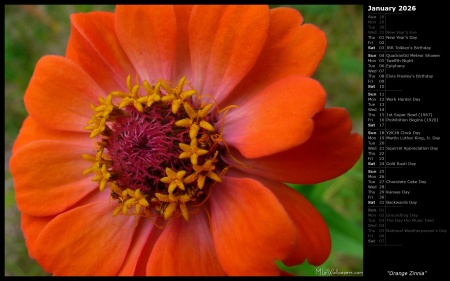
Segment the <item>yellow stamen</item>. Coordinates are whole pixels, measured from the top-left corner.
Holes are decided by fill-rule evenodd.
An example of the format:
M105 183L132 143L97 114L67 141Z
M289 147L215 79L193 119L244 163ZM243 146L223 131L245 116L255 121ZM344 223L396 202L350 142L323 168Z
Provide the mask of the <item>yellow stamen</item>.
M114 209L113 216L114 216L121 212L125 215L127 214L128 210L135 206L135 211L131 213L136 216L141 214L141 210L143 210L145 216L148 216L148 212L146 208L150 206L150 205L146 198L145 194L141 193L140 189L132 190L128 188L122 191L116 184L111 184L110 188L115 195L119 200L119 205Z
M196 94L196 91L192 89L183 92L184 85L186 81L186 77L185 76L180 79L180 80L178 84L175 88L173 88L165 82L161 80L161 86L167 93L168 94L162 97L161 96L161 101L168 102L172 102L172 110L173 114L177 113L179 109L186 99Z
M100 191L103 191L107 182L108 182L111 175L107 169L107 167L104 163L101 167L100 169L99 166L94 171L96 175L93 179L92 177L92 181L95 181L99 183L99 187Z
M202 166L196 165L192 166L198 179L197 184L197 185L200 190L203 188L206 178L207 177L215 181L216 182L221 182L221 178L214 172L215 168L213 164L218 153L217 150L214 156L214 157L206 161ZM188 178L189 177L184 180L188 179L190 180L194 177ZM206 172L205 175L201 173Z
M112 95L108 95L106 99L106 100L100 97L99 100L101 105L95 108L95 112L97 112L95 116L100 117L107 117L112 111L114 107L114 106L112 103Z
M213 126L208 122L204 120L200 121L200 125L199 123L200 127L201 127L209 131L213 131L215 130Z
M154 90L151 84L145 80L143 82L146 93L147 91L147 96L142 98L145 100L139 101L143 103L145 102L147 106L148 107L149 107L155 102L157 102L161 100L161 95L160 90L161 82L157 82L154 88Z
M169 184L168 189L169 194L173 193L176 187L180 188L181 190L185 190L185 188L183 182L183 178L186 173L186 171L180 170L182 171L175 172L169 168L166 168L165 171L168 177L164 177L159 180L164 183Z
M192 139L190 145L185 144L181 143L179 144L180 148L185 152L180 153L179 159L190 158L192 164L195 165L197 164L197 160L199 156L207 154L210 151L202 149L201 149L197 147L197 140L196 138Z
M184 103L183 106L186 112L189 116L189 118L178 120L175 124L176 126L190 128L189 133L190 139L194 139L197 135L201 127L209 131L214 131L214 127L210 123L205 120L201 120L199 123L199 119L204 118L213 104L209 104L200 109L196 112L189 103Z
M121 109L131 104L140 112L142 113L143 112L143 108L142 104L144 103L145 105L146 101L145 99L144 102L138 94L140 88L140 84L137 84L133 85L131 81L131 75L127 75L127 87L129 92L127 93L119 91L114 91L110 94L121 98L123 100L119 103L118 108Z
M179 196L172 194L165 195L160 193L155 193L156 198L161 202L169 203L165 206L165 209L160 211L164 212L163 213L164 219L166 220L171 217L176 209L178 205L180 209L181 214L187 222L189 217L188 212L186 204L188 202L191 200L191 196L187 194L184 194Z

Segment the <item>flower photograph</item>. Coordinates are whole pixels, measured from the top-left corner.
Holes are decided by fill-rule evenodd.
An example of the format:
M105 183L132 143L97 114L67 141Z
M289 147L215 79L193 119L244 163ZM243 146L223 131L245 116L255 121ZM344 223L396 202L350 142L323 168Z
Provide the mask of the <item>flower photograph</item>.
M14 276L317 276L342 274L353 276L362 274L363 173L361 159L363 148L362 116L363 112L362 7L354 5L117 5L5 5L5 275Z

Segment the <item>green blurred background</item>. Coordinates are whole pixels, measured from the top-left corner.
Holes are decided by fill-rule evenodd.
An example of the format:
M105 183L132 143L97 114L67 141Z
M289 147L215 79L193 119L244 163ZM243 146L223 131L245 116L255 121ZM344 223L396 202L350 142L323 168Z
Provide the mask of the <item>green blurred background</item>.
M23 102L23 96L38 59L47 54L64 55L70 31L69 14L77 12L86 12L95 10L114 11L114 6L106 5L5 5L5 12L5 276L42 276L47 275L34 260L29 258L20 227L20 217L15 202L12 178L8 168L12 145L27 114ZM330 106L340 106L348 109L354 123L354 131L363 135L363 7L355 5L290 5L302 13L305 22L313 23L326 32L328 39L328 48L325 56L314 77L321 82L328 93L328 102ZM333 243L331 256L323 265L316 267L305 264L293 267L285 267L280 264L283 269L293 274L314 276L318 275L316 269L322 269L324 273L332 271L347 272L363 272L363 168L361 160L344 175L333 180L311 186L292 186L308 198L323 215L329 226Z

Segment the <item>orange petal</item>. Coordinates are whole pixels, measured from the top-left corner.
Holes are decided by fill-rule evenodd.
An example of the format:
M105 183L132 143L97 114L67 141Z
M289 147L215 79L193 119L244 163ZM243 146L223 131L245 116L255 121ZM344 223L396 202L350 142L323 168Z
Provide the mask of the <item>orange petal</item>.
M173 76L175 81L179 81L183 76L191 77L191 66L190 53L188 41L188 31L189 21L193 7L192 5L174 5L175 12L176 16L177 26L177 36L176 34L177 42L175 52L176 52L175 57L174 73Z
M66 58L58 56L45 56L38 61L24 98L25 105L31 117L40 124L47 127L59 130L87 132L84 129L93 112L89 105L92 103L98 103L98 97L105 95L103 91L86 72L73 62Z
M135 219L131 216L112 216L113 207L109 201L103 199L98 201L73 209L58 216L48 223L36 240L35 255L43 269L55 275L89 276L96 275L115 275L122 265L132 240L135 229Z
M41 232L45 227L55 216L38 217L29 215L24 212L21 212L21 226L24 236L26 244L30 257L35 258L35 253L36 241L38 237ZM100 199L107 200L101 193L94 191L76 205L82 205L97 201ZM41 202L35 200L34 204L41 204ZM105 193L102 194L105 195Z
M262 65L269 67L276 67L282 65L280 70L288 75L287 73L295 75L304 75L311 76L317 68L325 53L327 45L327 41L325 33L316 26L309 24L305 24L301 25L304 20L297 10L289 8L276 8L271 10L269 37L268 43L260 57ZM277 56L268 56L271 54L277 54Z
M85 133L64 131L56 130L49 129L45 127L40 125L30 117L27 117L24 121L21 128L17 138L16 139L11 153L15 153L16 150L25 145L33 141L40 140L56 140L80 145L85 144L88 142L92 145L89 139L89 135L86 131Z
M146 241L141 250L142 250L139 254L139 258L135 266L134 275L137 276L144 276L148 275L147 270L147 266L149 258L153 250L154 245L161 234L165 229L162 227L153 227L151 232L149 233L144 232L146 237ZM123 267L119 273L121 275L123 275L127 269L127 265L132 254L133 248L132 248L128 255L127 260L125 262ZM164 225L164 219L161 217L153 217L154 220L157 226L161 226ZM136 235L139 235L140 232L136 232Z
M92 175L82 175L83 170L87 169L92 164L80 157L84 153L91 153L92 146L82 146L59 141L43 140L35 141L23 146L15 151L10 160L10 167L14 182L16 194L16 199L18 206L21 211L34 216L48 216L57 214L66 210L76 203L93 190L97 188L97 183L91 181Z
M147 265L147 275L177 276L211 276L225 275L218 261L210 231L208 219L203 211L189 216L189 221L185 221L182 217L171 219L154 246Z
M288 272L284 271L280 271L280 276L296 276Z
M246 97L263 89L276 81L292 75L300 75L311 76L317 68L325 53L327 42L325 33L314 25L308 24L301 25L303 20L301 15L295 9L287 8L276 8L270 10L270 24L268 36L266 43L255 65L250 72L233 92L231 96L241 96L244 92ZM229 103L233 103L232 98L230 96Z
M213 238L220 264L228 275L279 275L280 272L274 261L285 259L297 242L297 237L294 224L274 194L262 184L254 179L231 177L229 172L222 180L223 182L215 186L210 198L211 206L211 226Z
M114 26L114 14L105 12L93 12L89 13L80 13L71 15L71 34L69 39L66 53L66 57L72 60L84 69L98 84L102 88L104 92L108 93L114 90L127 90L125 82L126 78L129 74L135 77L135 71L116 36Z
M263 47L266 40L269 21L269 6L259 6L255 5L247 6L200 5L193 8L189 25L189 43L191 54L193 76L192 83L199 93L211 95L219 102L238 84L254 65Z
M138 78L150 81L158 79L165 79L172 80L172 73L174 64L175 50L177 44L187 44L187 42L178 42L176 37L177 33L177 25L174 8L170 5L146 5L142 6L128 5L121 5L116 7L115 22L115 26L118 39L140 77Z
M294 248L289 257L283 261L286 265L290 266L303 263L307 259L309 263L316 266L325 262L329 256L331 249L331 237L327 226L321 215L307 199L295 190L279 182L275 182L268 180L261 180L262 183L271 190L282 203L296 227L298 232L298 247Z
M344 108L328 108L314 116L314 131L310 139L304 144L289 150L265 157L254 159L246 159L242 157L238 157L238 159L248 165L252 166L252 169L246 169L247 172L256 174L279 181L303 184L312 184L332 179L346 172L357 162L361 155L363 142L361 136L355 133L351 133L352 123L348 113ZM239 156L236 152L233 156Z
M313 116L324 107L326 95L324 90L318 82L308 77L300 76L292 76L272 84L250 99L243 98L238 102L239 108L230 110L225 117L225 124L223 128L223 135L227 144L235 147L247 158L261 157L289 149L299 145L308 140L313 130ZM218 122L216 127L222 123Z
M21 228L24 235L26 246L28 250L28 253L31 258L35 259L35 255L36 241L39 235L48 223L54 218L53 216L47 217L34 217L22 212L21 215Z
M143 258L146 252L152 250L153 246L152 240L159 235L160 230L147 218L140 218L137 225L135 229L135 235L128 251L127 255L121 268L117 274L119 276L130 276L138 274L137 270L138 266L146 266L148 258Z

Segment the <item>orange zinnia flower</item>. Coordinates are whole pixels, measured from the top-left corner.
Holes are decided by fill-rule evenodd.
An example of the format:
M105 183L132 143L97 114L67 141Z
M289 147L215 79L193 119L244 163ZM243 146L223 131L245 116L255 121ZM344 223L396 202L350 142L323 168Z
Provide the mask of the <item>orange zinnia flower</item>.
M25 104L29 114L15 143L10 165L14 180L17 203L22 215L21 223L29 253L47 271L57 275L277 275L282 274L274 261L279 260L290 266L307 261L315 266L323 263L329 255L331 242L327 226L315 208L300 194L283 183L311 184L332 179L349 170L359 158L362 150L362 137L351 132L352 124L346 109L325 107L326 94L320 83L311 77L325 53L326 37L321 30L310 24L302 24L302 16L294 9L262 6L165 6L117 6L115 13L99 12L71 15L72 29L65 56L45 56L37 64L25 95Z

